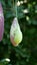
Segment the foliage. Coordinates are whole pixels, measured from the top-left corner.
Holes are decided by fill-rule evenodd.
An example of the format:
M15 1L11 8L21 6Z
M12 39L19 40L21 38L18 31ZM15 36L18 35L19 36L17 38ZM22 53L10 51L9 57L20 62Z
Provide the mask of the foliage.
M11 23L12 23L13 19L16 16L16 12L15 11L16 11L16 8L15 8L15 0L14 0L14 6L13 6L13 0L0 0L2 2L3 10L4 11L5 25L4 28L6 29L4 30L4 37L3 37L3 40L0 42L0 65L37 65L37 0L27 0L27 2L24 2L23 4L20 4L20 6L17 6L17 16L18 16L18 20L23 34L23 39L22 41L18 47L15 47L11 44L11 42L10 42L10 27L11 27ZM4 60L4 61L2 61L3 59L8 58L10 59L10 62L8 62ZM23 10L26 10L27 12L24 11L23 13ZM21 2L21 0L19 0L19 2ZM22 0L23 2L24 0ZM18 1L18 0L17 0ZM26 0L25 1L26 1Z

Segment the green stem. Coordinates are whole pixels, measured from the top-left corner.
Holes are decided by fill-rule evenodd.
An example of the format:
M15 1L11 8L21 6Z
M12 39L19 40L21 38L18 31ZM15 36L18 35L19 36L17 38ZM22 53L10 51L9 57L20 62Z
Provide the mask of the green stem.
M17 16L17 0L15 0L15 4L16 10L16 18Z
M17 14L17 0L15 0L15 3L14 0L13 1L13 8L15 12L16 16L17 17L18 17ZM14 8L15 6L15 10Z
M14 0L13 1L13 11L14 9Z

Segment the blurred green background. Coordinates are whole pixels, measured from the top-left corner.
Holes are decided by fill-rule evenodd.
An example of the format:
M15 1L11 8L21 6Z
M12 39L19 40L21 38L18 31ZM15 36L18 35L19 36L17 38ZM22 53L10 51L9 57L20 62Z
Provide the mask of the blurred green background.
M21 28L21 30L23 34L23 39L21 43L19 43L21 44L17 46L19 47L15 47L11 44L10 39L10 28L13 20L16 15L16 7L15 6L16 0L0 0L2 3L4 15L5 20L4 24L5 23L4 29L5 27L3 40L0 42L0 65L37 65L37 0L17 0L17 4L18 2L17 7L17 15L19 24Z

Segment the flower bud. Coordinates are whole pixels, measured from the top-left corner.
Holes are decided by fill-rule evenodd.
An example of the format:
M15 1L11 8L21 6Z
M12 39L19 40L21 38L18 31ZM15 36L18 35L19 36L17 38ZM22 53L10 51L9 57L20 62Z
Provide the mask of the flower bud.
M18 46L19 42L20 44L22 40L22 32L21 32L19 24L17 18L14 18L13 22L11 26L10 33L10 38L11 42L13 45L14 46Z

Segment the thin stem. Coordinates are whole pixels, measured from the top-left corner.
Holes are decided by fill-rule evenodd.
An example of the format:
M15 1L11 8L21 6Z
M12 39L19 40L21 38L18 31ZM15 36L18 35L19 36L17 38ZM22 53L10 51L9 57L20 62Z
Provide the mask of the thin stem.
M14 0L13 1L13 9L14 7Z
M17 0L15 0L15 4L16 10L16 18L17 16Z
M15 0L15 3L14 0L13 1L13 8L15 12L17 18L17 0ZM15 6L15 10L14 8Z

